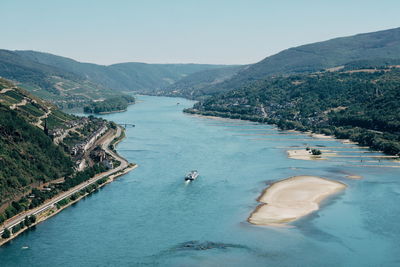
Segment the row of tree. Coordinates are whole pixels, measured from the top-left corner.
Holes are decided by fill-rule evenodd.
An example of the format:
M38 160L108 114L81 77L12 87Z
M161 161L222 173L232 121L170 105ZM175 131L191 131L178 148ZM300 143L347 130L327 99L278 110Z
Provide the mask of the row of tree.
M18 201L14 201L7 207L3 213L0 213L0 224L6 220L24 211L32 209L37 207L42 204L47 200L52 198L58 194L67 191L73 187L82 183L88 180L93 177L97 174L101 173L107 170L105 166L101 164L95 164L94 166L70 176L67 177L63 183L54 185L51 190L47 190L45 191L34 188L26 195L19 200Z
M11 235L11 233L14 234L18 232L26 227L30 228L29 227L36 222L37 219L35 215L31 215L33 216L25 217L25 219L18 224L12 227L11 230L7 228L5 229L4 230L1 236L4 239L8 239Z

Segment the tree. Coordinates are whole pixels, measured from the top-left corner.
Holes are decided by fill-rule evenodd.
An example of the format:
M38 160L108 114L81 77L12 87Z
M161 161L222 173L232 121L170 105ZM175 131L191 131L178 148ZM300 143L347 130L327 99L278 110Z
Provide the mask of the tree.
M1 237L4 239L6 239L10 237L11 235L10 231L8 231L10 230L6 228L6 230L5 228Z
M318 149L312 149L311 151L313 155L320 155L323 153Z
M12 228L12 233L14 234L20 231L21 229L20 225L18 224L16 225Z
M24 222L25 226L29 227L32 223L31 223L30 219L26 216L24 220Z
M35 215L33 215L29 217L30 222L33 224L35 223L37 219Z

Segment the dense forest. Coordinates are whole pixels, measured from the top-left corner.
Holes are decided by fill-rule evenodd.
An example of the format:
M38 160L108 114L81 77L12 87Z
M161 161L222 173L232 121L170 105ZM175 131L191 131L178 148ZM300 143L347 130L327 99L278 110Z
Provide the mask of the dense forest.
M70 174L73 170L73 164L70 158L65 155L61 148L54 145L52 141L43 131L29 123L16 112L0 104L0 198L2 203L18 194L26 187L32 184L53 180Z
M381 70L352 72L354 71L329 72L270 78L247 83L239 89L217 95L194 105L193 109L186 110L186 112L258 121L276 124L283 129L294 129L302 131L310 130L316 132L335 136L339 138L348 138L352 140L389 154L400 154L400 70L387 68Z
M124 96L119 96L111 98L109 98L103 101L96 102L92 102L91 104L84 107L84 112L87 113L95 113L95 114L111 112L119 111L123 111L127 109L128 105L135 103L135 98L132 96L126 95L122 95Z

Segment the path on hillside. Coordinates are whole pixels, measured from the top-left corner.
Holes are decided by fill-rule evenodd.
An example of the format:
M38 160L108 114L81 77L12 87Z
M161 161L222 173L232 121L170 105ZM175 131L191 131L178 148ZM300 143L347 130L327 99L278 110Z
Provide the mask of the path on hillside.
M39 117L38 116L38 121L35 123L33 125L38 127L43 130L44 128L44 126L42 126L43 120L47 118L48 118L48 117L51 113L51 108L48 108L47 112L43 115Z
M22 101L16 104L11 105L10 108L11 109L13 110L20 106L23 106L27 104L27 99L25 98L23 99L22 100Z
M12 88L5 88L1 90L0 89L0 94L3 94L9 91L12 91L14 89Z

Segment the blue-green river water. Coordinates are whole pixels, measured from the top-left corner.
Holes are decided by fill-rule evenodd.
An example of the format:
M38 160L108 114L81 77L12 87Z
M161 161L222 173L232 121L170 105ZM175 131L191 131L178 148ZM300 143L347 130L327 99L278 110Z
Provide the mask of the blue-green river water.
M181 109L192 106L192 101L174 98L139 96L139 103L131 106L127 112L102 116L116 122L133 123L137 126L126 130L127 137L118 147L118 152L132 162L139 163L138 168L76 204L25 233L0 249L0 266L246 266L400 266L400 168L359 167L350 165L398 165L398 162L356 157L361 155L381 155L372 153L359 153L366 150L336 141L313 138L291 132L277 131L274 126L241 121L214 120L184 114ZM320 210L286 227L279 228L255 226L245 220L258 204L256 199L270 182L297 175L314 175L340 181L349 185L346 190L322 203ZM306 146L323 145L355 157L334 158L324 161L308 161L288 159L286 152L290 146ZM181 244L190 241L217 242L217 248L200 250L182 248ZM184 174L193 169L199 170L201 176L189 185L183 182ZM361 180L349 180L345 175L361 175Z

